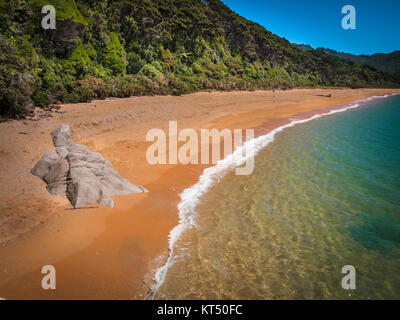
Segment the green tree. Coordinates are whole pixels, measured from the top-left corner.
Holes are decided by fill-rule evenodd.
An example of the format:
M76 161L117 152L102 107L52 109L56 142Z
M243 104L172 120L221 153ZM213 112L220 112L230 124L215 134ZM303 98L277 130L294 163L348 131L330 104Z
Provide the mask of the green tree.
M72 52L69 58L63 62L64 68L70 73L80 78L82 78L87 74L91 72L93 68L93 64L92 59L96 57L96 53L92 46L88 45L84 46L85 45L78 45Z
M104 66L108 68L112 71L113 75L121 75L121 76L125 75L127 62L126 61L126 53L124 48L121 44L116 33L112 32L108 35L109 41L104 51L103 58L103 62Z

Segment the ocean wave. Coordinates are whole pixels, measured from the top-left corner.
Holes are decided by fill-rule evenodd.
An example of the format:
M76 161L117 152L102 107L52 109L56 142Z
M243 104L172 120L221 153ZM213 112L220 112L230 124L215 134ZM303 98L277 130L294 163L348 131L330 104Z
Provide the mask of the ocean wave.
M215 166L207 168L204 170L197 183L183 191L180 196L181 200L178 206L179 224L170 231L169 238L169 255L166 263L157 270L154 277L154 284L146 298L152 299L164 281L168 270L175 262L178 255L175 253L175 244L184 231L196 226L196 214L195 209L199 202L201 197L217 182L231 170L244 164L249 158L253 157L261 150L274 141L276 134L290 127L311 121L315 119L356 108L376 100L393 96L398 94L391 94L382 96L375 96L357 101L343 106L337 109L333 109L326 113L318 114L306 119L295 119L291 118L291 122L274 129L266 134L245 142L242 146L238 147L234 152L225 158L217 162Z

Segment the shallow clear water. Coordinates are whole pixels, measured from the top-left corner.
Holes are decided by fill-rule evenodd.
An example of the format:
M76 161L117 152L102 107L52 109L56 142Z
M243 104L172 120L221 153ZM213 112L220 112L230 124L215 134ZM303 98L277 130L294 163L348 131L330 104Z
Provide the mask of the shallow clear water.
M164 281L155 294L155 298L186 299L400 299L400 96L395 96L354 109L321 118L287 129L276 136L275 141L255 156L255 173L250 176L236 176L233 172L225 176L204 195L196 209L197 216L196 227L185 231L175 245L175 262L169 268ZM352 265L357 269L356 290L346 291L341 286L342 277L341 270L344 265Z

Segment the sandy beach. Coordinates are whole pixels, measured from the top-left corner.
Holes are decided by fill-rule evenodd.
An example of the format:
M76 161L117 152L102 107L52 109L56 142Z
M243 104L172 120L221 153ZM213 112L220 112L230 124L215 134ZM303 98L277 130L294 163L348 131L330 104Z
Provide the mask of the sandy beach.
M168 235L171 229L178 224L177 206L180 192L195 183L206 165L149 165L146 160L146 151L151 142L146 142L146 133L151 129L156 128L168 131L168 120L178 120L178 129L192 128L198 131L202 128L232 129L261 128L264 133L278 126L292 116L341 105L368 97L396 93L400 90L380 89L298 89L287 91L221 92L203 92L178 97L170 96L136 97L121 99L98 100L88 103L62 105L56 112L38 112L30 119L0 123L0 181L0 297L11 299L143 299L151 286L155 270L165 262L168 254ZM74 142L87 145L91 150L101 153L124 178L149 190L147 194L133 194L114 197L115 207L111 209L101 206L88 209L73 210L66 199L52 196L45 190L45 183L30 174L30 170L43 154L54 149L49 133L62 124L70 125ZM54 265L57 271L57 289L46 291L41 288L41 270L43 265Z

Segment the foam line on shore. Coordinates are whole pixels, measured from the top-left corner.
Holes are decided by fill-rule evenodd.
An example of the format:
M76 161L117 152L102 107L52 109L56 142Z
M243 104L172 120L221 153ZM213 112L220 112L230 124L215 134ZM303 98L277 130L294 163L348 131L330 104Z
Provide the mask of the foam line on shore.
M197 183L186 189L180 195L181 200L178 206L179 224L170 231L169 238L169 255L165 264L155 271L154 283L147 297L151 300L164 281L168 270L175 263L175 244L184 231L196 226L196 214L195 209L199 202L201 197L220 179L233 169L242 165L251 157L253 157L260 151L274 141L276 134L290 127L311 121L315 119L356 108L374 101L396 95L398 94L390 94L392 95L376 96L359 100L343 106L337 109L333 109L328 112L315 115L306 119L296 119L269 132L245 143L224 159L218 161L215 165L204 170Z

